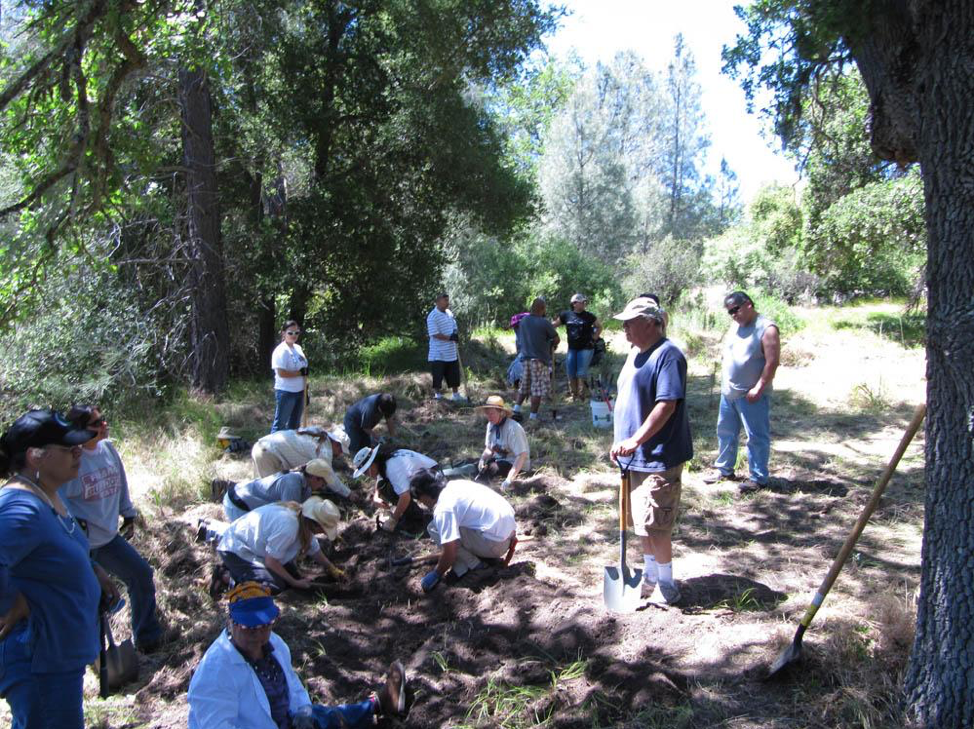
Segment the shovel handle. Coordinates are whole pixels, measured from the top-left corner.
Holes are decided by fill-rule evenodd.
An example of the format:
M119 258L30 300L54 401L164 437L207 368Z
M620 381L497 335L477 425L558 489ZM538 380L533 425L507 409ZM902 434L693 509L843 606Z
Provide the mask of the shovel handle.
M801 622L801 626L808 627L831 588L869 519L877 507L882 495L898 464L922 423L926 412L926 403L921 403L916 409L913 417L903 435L897 448L874 487L871 497L863 509L852 531L834 560L828 573L818 589Z
M619 507L620 521L619 525L620 537L620 565L624 570L626 562L627 530L627 517L628 495L630 487L630 477L628 468L622 471L619 493Z

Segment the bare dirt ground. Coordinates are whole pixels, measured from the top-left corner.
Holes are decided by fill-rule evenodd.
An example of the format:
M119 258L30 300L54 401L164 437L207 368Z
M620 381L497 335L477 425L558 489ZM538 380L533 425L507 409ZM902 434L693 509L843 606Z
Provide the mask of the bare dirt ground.
M810 327L786 339L785 365L779 370L773 407L772 483L756 495L740 497L733 483L705 487L699 478L714 452L715 404L711 358L692 359L689 400L697 454L686 473L682 516L674 534L674 569L684 597L676 607L643 604L634 615L610 614L602 603L603 567L617 561L617 475L605 457L612 436L592 427L587 403L561 407L562 418L530 429L535 474L517 484L512 498L524 540L509 568L486 568L424 596L418 584L424 568L392 567L391 558L434 551L418 519L393 536L376 529L368 484L360 484L349 500L338 500L345 518L332 558L349 572L349 580L310 594L287 594L280 599L285 613L275 630L289 643L296 666L316 702L357 701L375 686L391 659L402 659L411 678L414 705L402 727L707 727L748 728L898 726L897 688L912 636L922 522L922 436L912 446L848 564L806 637L804 663L786 680L767 684L760 680L779 649L790 642L799 618L845 537L923 393L923 354L861 327ZM161 607L183 638L144 661L141 680L103 703L91 677L87 713L91 727L175 727L186 725L186 691L194 666L222 626L225 605L212 603L204 588L213 552L192 540L196 517L221 511L216 504L196 504L185 510L158 505L138 544L156 565ZM474 410L424 401L418 376L402 376L384 381L403 401L404 443L444 461L478 455L485 423ZM345 405L380 382L332 383L317 395L312 412L334 418ZM237 479L249 476L249 460L226 456L212 466L214 475ZM252 417L252 407L233 405L226 418L237 425ZM470 390L481 401L496 383L480 380ZM634 543L628 557L635 566L641 561Z

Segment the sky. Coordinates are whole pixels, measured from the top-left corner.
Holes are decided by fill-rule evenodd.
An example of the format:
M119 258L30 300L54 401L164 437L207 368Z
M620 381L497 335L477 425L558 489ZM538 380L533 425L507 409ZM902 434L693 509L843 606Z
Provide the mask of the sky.
M564 5L572 14L562 20L560 29L547 40L548 51L564 59L572 49L591 67L598 61L609 62L618 51L631 50L642 56L649 69L662 72L673 57L674 35L681 33L696 62L697 78L702 90L702 104L711 141L705 168L709 174L716 174L723 156L738 176L742 201L747 202L765 182L776 181L794 185L799 178L790 162L778 152L780 144L775 137L760 135L764 124L758 115L747 113L744 95L737 82L722 74L721 50L723 46L732 44L745 25L733 13L734 4L746 4L746 0L558 0L557 4Z

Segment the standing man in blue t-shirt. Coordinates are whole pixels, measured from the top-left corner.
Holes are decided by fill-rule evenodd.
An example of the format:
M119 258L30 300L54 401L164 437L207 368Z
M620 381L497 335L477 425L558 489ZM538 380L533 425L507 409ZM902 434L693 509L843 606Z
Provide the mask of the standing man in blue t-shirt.
M618 393L614 416L614 441L611 451L611 458L630 471L630 493L634 530L641 540L644 556L643 598L652 597L666 605L679 602L680 592L673 579L671 534L679 508L683 465L694 455L686 405L687 364L683 353L664 336L666 313L649 297L637 297L628 303L624 310L614 318L622 321L626 337L632 348L618 379Z
M780 359L780 336L776 324L757 312L750 297L743 290L726 295L724 305L734 323L724 339L721 397L717 426L719 452L712 471L703 477L704 483L711 484L726 480L737 480L734 471L737 459L739 435L742 423L747 434L749 478L738 486L742 493L753 492L766 485L769 477L770 437L770 405L772 384Z

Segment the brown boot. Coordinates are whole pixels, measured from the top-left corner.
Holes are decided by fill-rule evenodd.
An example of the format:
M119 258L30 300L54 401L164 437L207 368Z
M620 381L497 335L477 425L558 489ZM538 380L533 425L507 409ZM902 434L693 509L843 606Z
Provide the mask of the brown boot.
M583 401L587 401L590 397L590 393L585 379L580 377L577 381L578 385L579 399Z
M406 698L407 682L405 670L401 662L395 661L390 665L385 685L376 693L379 705L379 716L383 717L394 716L402 716L406 709Z
M573 378L568 381L572 400L578 400L579 396L579 379Z

